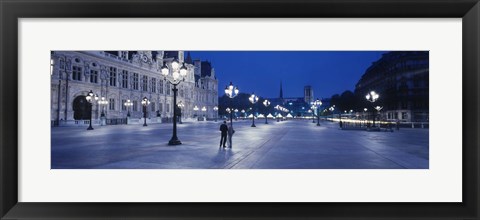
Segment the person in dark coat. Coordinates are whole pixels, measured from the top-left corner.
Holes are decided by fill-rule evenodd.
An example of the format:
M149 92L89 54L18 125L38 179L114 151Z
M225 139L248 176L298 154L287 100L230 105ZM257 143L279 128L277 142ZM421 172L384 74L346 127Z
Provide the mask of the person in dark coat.
M220 146L221 148L223 145L224 149L226 146L227 136L228 128L226 120L225 122L224 120L223 124L220 125L220 129L219 130L221 131L221 135Z

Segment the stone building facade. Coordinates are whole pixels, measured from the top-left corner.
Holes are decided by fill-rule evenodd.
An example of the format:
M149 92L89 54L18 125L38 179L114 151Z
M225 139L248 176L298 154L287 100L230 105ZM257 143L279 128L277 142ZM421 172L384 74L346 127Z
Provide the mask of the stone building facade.
M99 119L103 111L106 119L125 119L129 111L132 118L143 118L143 107L140 102L145 96L151 102L147 107L147 118L160 118L164 120L173 118L173 87L160 72L164 63L171 67L171 62L176 58L182 65L183 61L188 69L185 80L178 85L177 104L182 103L182 119L194 118L195 115L201 115L211 119L216 117L217 112L213 111L213 107L218 105L218 82L215 72L210 63L197 60L193 61L188 52L186 58L183 51L52 51L51 56L52 61L51 72L51 116L52 124L59 125L74 121L89 119L89 108L85 98L90 90L97 94L100 100L107 100L109 104L101 105L97 102L93 104L92 119ZM205 106L206 112L194 112L195 105L200 109ZM129 108L123 104L129 99L133 105ZM171 74L166 78L172 78Z
M355 94L364 99L365 95L370 91L373 90L380 94L378 102L373 104L384 106L381 112L383 119L394 121L399 120L405 122L428 122L429 118L429 51L396 51L383 54L381 58L370 66L363 75L356 85Z

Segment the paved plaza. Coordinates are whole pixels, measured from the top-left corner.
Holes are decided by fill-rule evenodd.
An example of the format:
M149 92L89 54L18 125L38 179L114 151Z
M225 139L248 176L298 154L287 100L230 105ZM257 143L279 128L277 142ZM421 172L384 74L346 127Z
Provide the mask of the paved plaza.
M172 124L153 124L146 127L139 125L125 125L97 126L92 132L83 127L52 127L52 169L429 169L429 130L405 128L392 132L369 132L361 130L340 130L337 123L322 121L320 128L310 120L293 120L277 122L271 121L266 125L263 120L256 121L257 127L252 128L250 119L245 121L234 121L233 149L219 148L220 133L219 128L220 122L191 122L178 125L178 136L183 144L175 146L167 145L172 133Z

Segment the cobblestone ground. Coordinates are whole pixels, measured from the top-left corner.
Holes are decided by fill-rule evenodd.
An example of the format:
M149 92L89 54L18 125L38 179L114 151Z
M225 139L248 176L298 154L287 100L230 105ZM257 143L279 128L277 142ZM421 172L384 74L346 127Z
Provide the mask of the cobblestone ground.
M139 125L118 125L95 127L95 130L88 131L83 127L52 127L51 169L207 169L211 168L218 169L429 169L429 129L403 129L393 132L371 132L356 130L339 130L337 122L322 122L320 127L308 120L275 122L270 120L268 124L264 124L264 120L256 121L257 128L250 127L251 121L234 121L233 149L219 148L220 133L219 128L220 122L191 122L178 125L178 136L183 144L175 146L166 145L172 134L172 124L153 124L146 127Z

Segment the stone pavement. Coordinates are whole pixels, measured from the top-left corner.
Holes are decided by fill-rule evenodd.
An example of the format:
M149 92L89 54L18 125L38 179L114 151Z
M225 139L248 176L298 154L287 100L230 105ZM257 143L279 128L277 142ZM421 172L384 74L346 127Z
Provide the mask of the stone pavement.
M251 120L234 121L233 149L219 148L220 133L219 128L220 122L191 122L178 125L178 136L183 144L175 146L167 145L172 133L172 124L153 124L146 127L139 125L118 125L97 127L91 132L82 127L52 127L52 150L51 155L52 169L369 169L429 169L429 129L403 129L393 132L373 132L350 130L339 130L337 123L322 121L320 127L308 120L275 122L270 120L268 125L262 120L256 121L257 128L250 127Z

